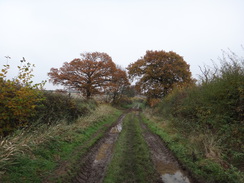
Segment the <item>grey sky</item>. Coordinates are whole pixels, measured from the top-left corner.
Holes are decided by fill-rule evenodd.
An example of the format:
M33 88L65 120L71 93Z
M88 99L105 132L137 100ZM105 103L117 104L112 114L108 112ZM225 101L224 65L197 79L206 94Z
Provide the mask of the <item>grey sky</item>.
M36 65L34 71L35 77L34 81L39 82L48 78L47 74L52 66L58 68L65 62L80 57L80 53L96 51L108 53L116 64L126 67L131 63L135 61L145 54L146 50L157 50L174 51L184 57L185 61L190 65L194 78L200 73L199 66L206 64L211 65L211 59L217 61L217 57L221 56L221 49L227 50L229 48L238 54L244 54L241 47L244 43L244 0L0 0L0 67L7 62L5 56L10 56L9 64L14 68L24 56L27 61ZM51 84L47 84L45 88L50 89L54 88ZM16 71L12 70L9 75L14 76Z

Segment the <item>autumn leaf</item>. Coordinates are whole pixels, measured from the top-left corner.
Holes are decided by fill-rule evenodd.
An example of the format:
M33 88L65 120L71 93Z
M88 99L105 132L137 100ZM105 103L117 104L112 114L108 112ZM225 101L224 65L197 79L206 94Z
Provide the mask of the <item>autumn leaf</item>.
M136 86L137 90L144 94L149 98L161 98L168 94L175 86L181 86L187 83L192 83L191 73L188 65L181 56L174 52L170 51L171 52L159 51L147 51L144 56L128 66L128 70L129 78L137 81Z
M118 69L112 59L108 54L104 53L96 52L88 53L81 54L81 58L77 58L69 62L65 62L62 67L58 68L52 68L48 74L51 82L55 84L59 84L73 88L80 91L86 98L90 98L97 94L103 94L107 92L112 92L118 89L121 83L119 81L126 83L128 83L128 80L125 71Z

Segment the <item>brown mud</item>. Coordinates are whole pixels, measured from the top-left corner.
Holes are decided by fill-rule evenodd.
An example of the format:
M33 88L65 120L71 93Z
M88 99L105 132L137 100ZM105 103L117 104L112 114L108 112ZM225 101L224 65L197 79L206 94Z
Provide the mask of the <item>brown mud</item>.
M72 181L74 183L101 183L105 175L106 169L111 159L113 147L122 129L122 123L124 118L126 114L122 114L124 115L121 115L116 124L116 125L111 128L110 129L108 133L101 139L100 139L96 145L92 147L88 154L84 157L82 159L80 163L80 169L78 173Z
M114 126L110 128L107 134L94 145L86 155L81 159L80 164L80 168L78 174L73 178L72 183L101 183L106 173L106 170L110 161L112 157L113 152L113 148L116 142L119 135L123 128L122 127L123 120L126 115L127 114L123 114L118 120ZM149 148L151 156L152 161L158 177L155 178L156 182L171 183L196 183L198 182L191 177L190 173L183 169L176 159L173 154L166 146L159 136L151 132L146 125L142 121L140 117L140 111L136 109L130 110L138 113L137 117L141 120L141 127L143 130L143 136Z
M160 137L150 131L144 123L141 123L141 127L143 128L143 135L149 147L151 153L151 157L155 167L156 171L160 174L161 178L164 183L193 183L193 180L190 178L189 173L183 170L182 169L180 165L175 158L172 153L166 146L160 138Z

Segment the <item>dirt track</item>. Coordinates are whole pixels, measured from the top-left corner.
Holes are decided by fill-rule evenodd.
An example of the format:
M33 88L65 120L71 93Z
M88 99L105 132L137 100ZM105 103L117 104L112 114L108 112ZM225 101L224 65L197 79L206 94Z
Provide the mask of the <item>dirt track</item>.
M85 157L83 157L80 163L80 170L76 177L74 178L72 182L75 183L98 183L102 182L103 179L105 174L106 168L111 158L112 153L112 149L122 128L122 123L124 118L126 114L123 114L118 120L116 124L111 128L105 136L101 139L99 141L89 152Z
M99 183L103 182L104 177L106 174L106 170L112 158L113 152L113 148L117 140L120 133L123 128L123 120L127 114L123 114L118 120L116 124L111 128L109 130L105 136L97 142L85 156L81 159L80 164L80 168L79 172L72 182L75 183ZM178 163L170 151L166 147L165 145L159 137L151 132L149 130L145 124L141 121L139 112L134 110L135 113L137 113L136 117L138 117L140 121L141 127L143 132L143 136L149 148L151 159L153 163L153 169L157 172L156 174L155 182L172 183L193 183L188 176L186 172L181 169ZM125 182L136 182L129 180ZM133 123L133 121L130 122Z
M179 164L176 159L160 138L160 137L150 132L146 125L143 123L141 123L142 128L144 129L144 133L143 134L151 152L151 157L154 164L155 168L157 171L161 176L161 180L165 183L189 183L191 182L189 176L187 172L182 170Z

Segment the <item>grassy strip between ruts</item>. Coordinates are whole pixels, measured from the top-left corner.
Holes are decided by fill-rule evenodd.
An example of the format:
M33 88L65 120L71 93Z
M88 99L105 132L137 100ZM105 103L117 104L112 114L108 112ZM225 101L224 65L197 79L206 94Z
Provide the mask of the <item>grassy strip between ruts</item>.
M52 127L56 129L45 129L53 131L44 141L37 144L33 143L38 136L31 134L32 141L26 144L26 149L21 152L23 153L17 153L11 157L11 163L6 162L6 166L4 167L5 173L0 180L0 182L16 182L29 183L36 182L34 183L43 182L61 182L68 181L69 177L71 177L75 170L75 165L80 156L86 152L98 139L102 137L108 127L117 119L121 112L108 106L101 106L95 112L85 118L81 118L75 123L71 125L64 125L57 127ZM57 171L61 166L65 166L65 169ZM60 174L59 176L52 174Z
M141 130L139 119L135 112L128 114L124 120L123 125L123 129L119 137L115 146L113 158L108 168L107 173L104 180L104 183L112 183L131 182L135 182L146 183L155 182L155 174L150 156L150 153L147 145L142 135L142 128Z
M192 152L192 148L188 140L183 137L178 131L171 126L169 126L169 121L162 122L163 118L159 123L158 119L154 119L154 117L149 114L145 113L147 117L143 116L143 121L147 124L151 131L158 135L164 140L168 147L175 155L185 168L191 171L194 177L202 181L208 183L239 183L244 182L243 173L239 172L234 168L224 169L220 165L209 159L202 157L196 157Z

